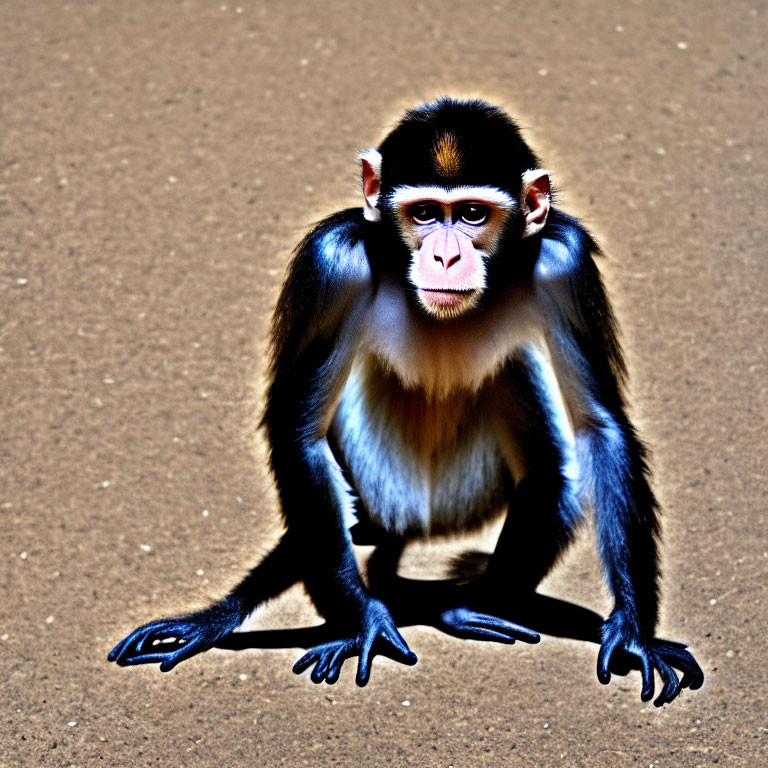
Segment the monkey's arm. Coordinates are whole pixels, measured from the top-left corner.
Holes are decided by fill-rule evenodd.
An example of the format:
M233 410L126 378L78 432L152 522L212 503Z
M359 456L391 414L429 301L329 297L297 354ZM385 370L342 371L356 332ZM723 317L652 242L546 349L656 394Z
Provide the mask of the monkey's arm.
M312 651L296 665L300 670L316 662L312 680L334 682L346 657L360 654L358 680L362 685L368 678L373 649L409 664L417 660L397 632L385 606L367 595L356 567L344 521L344 507L350 507L345 483L324 437L354 352L357 328L370 294L370 276L360 234L359 212L342 212L322 223L299 246L275 314L273 376L264 418L272 453L272 462L288 530L279 543L224 599L200 611L150 622L133 631L114 647L107 658L121 666L158 663L162 672L205 650L236 629L256 606L302 580L321 611L345 638Z
M644 702L654 697L654 667L665 685L654 703L659 706L674 699L682 687L699 688L703 682L703 673L689 652L653 639L658 615L658 506L650 486L645 450L627 415L622 388L626 375L612 313L593 257L598 248L589 236L574 220L557 213L549 231L551 239L544 239L536 276L541 299L548 307L550 349L560 385L574 417L581 480L595 507L597 539L605 573L615 601L613 611L604 625L597 669L599 681L609 683L611 658L617 650L638 657L642 668ZM684 672L680 681L672 666Z
M140 626L117 644L109 653L108 660L123 666L158 663L162 672L168 672L181 662L208 649L235 630L258 605L279 594L298 581L293 556L293 547L289 534L285 534L275 548L223 599L204 609L183 615L159 619Z
M264 415L271 460L285 522L296 544L295 565L313 602L341 639L310 650L293 668L298 673L314 665L312 681L334 683L346 658L359 655L357 683L363 685L369 680L371 657L380 652L407 664L417 661L399 634L386 606L368 594L357 567L348 530L352 512L350 491L327 442L326 435L352 363L372 291L370 270L360 231L364 225L353 218L358 215L346 211L321 224L300 245L281 294L273 328L272 379Z

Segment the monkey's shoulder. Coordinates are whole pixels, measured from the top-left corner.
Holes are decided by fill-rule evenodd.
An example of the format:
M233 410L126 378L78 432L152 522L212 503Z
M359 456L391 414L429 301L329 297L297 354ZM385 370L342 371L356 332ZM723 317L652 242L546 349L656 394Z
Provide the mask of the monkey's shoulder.
M365 221L360 208L343 210L321 221L304 237L295 250L287 272L273 322L273 338L278 348L282 348L289 338L306 339L329 330L333 331L372 284L372 275L364 240Z
M600 252L597 243L583 225L575 218L560 211L553 211L541 242L541 246L534 272L534 279L537 284L542 285L564 280L573 281L579 280L585 273L596 269L594 259Z
M341 283L365 281L370 280L371 270L364 242L366 224L361 208L351 208L336 213L322 220L309 232L296 249L291 269L292 273L301 273L317 287L324 285L330 287Z

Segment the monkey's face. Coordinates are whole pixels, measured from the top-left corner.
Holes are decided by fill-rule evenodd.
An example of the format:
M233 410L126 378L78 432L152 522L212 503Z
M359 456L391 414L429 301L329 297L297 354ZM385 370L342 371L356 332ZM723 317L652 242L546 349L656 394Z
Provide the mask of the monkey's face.
M518 203L507 193L493 187L460 187L449 189L437 187L401 187L394 190L389 202L402 239L412 255L407 277L415 288L420 306L430 315L439 319L455 318L475 307L487 287L487 261L496 254L508 217Z
M415 287L419 305L431 316L441 320L456 318L476 307L488 287L488 265L492 259L514 258L521 240L540 233L544 229L550 205L548 172L540 169L527 169L506 188L489 185L475 185L460 182L443 185L426 182L406 184L395 182L382 188L382 155L377 149L370 148L361 154L364 205L363 214L368 221L389 227L393 221L410 256L406 279ZM453 133L447 133L428 154L427 164L437 164L444 174L453 173L464 153Z

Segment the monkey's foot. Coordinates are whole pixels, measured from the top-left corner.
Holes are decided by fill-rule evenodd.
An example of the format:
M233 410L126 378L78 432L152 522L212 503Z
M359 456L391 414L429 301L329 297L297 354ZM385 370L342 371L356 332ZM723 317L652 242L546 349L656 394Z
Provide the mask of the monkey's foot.
M314 665L310 678L312 682L333 684L338 680L344 660L359 655L356 684L363 687L369 680L373 657L378 654L386 656L407 665L414 665L417 661L417 656L409 648L397 629L386 606L378 600L372 598L365 606L361 629L359 633L353 637L328 642L312 648L293 665L294 673L299 674Z
M663 683L662 689L653 704L658 707L673 701L684 687L695 690L701 687L704 681L704 674L697 662L683 644L653 638L649 641L644 641L631 628L620 612L612 615L605 623L603 630L603 640L597 662L597 674L601 683L606 684L611 680L611 671L621 674L633 668L640 668L643 685L641 695L643 702L653 698L655 688L654 669L658 672ZM682 678L678 678L675 668L683 673Z
M229 634L241 623L244 617L238 612L217 605L208 609L184 616L153 621L138 628L118 643L108 655L108 660L116 662L120 666L159 663L161 672L167 672L181 662L212 647L217 641Z
M481 640L512 644L517 640L533 644L540 642L540 637L537 632L502 618L489 614L478 612L466 607L457 607L441 612L436 626L443 631L454 636L466 639Z

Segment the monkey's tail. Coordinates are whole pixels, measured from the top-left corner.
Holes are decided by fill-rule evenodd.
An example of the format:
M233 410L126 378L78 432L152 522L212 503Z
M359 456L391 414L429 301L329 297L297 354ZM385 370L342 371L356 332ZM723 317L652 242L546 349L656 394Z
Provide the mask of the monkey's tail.
M448 576L463 582L468 582L476 578L486 572L491 555L489 553L473 550L469 550L453 558L450 562L448 568Z

